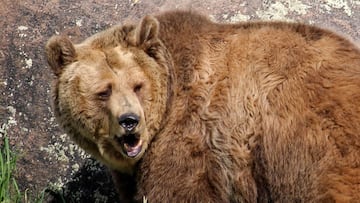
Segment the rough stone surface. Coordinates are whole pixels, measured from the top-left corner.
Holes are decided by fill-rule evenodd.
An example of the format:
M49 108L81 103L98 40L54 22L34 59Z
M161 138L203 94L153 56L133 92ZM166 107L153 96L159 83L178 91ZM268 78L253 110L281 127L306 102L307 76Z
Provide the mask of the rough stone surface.
M172 9L191 9L210 15L213 20L221 22L234 22L248 20L277 20L298 21L317 25L334 30L351 39L358 44L360 40L360 0L293 0L265 1L255 0L249 1L233 0L106 0L79 1L73 0L44 0L40 1L30 0L3 0L0 10L0 143L2 148L2 138L6 133L10 138L10 144L20 155L19 161L17 165L16 176L22 191L28 190L30 194L35 194L44 189L49 188L46 199L47 202L108 202L115 202L116 195L107 169L100 164L93 160L69 140L62 130L58 126L52 114L50 103L50 82L53 77L46 63L44 51L44 45L50 36L61 33L70 36L75 43L91 35L110 26L123 22L137 20L147 14Z

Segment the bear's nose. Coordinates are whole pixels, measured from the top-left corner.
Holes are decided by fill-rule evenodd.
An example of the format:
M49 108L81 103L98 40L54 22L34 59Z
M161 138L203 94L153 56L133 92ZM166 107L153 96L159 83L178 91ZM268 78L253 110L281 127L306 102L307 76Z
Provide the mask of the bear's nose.
M124 114L120 116L118 122L119 120L119 125L123 127L127 133L133 131L138 124L139 122L139 116L136 116L138 115L131 113L127 113L129 114Z

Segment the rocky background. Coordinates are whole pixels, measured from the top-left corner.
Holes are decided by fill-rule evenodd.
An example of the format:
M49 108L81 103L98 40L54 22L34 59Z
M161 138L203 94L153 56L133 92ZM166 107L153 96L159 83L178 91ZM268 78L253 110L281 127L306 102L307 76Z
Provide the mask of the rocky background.
M1 0L0 14L0 144L2 148L2 137L8 135L12 149L18 152L20 156L17 166L16 175L21 191L27 190L29 195L34 195L47 188L45 202L116 202L115 198L116 194L106 168L92 159L71 142L57 124L53 115L50 104L50 82L53 76L47 65L44 55L44 46L49 37L61 33L69 36L75 42L79 42L83 39L97 32L113 25L128 21L135 21L147 14L172 9L186 9L195 10L208 15L215 21L224 22L234 22L252 20L277 20L298 21L317 25L334 30L359 44L360 38L360 0L280 0L276 1L266 0L251 0L247 1L239 0L93 0L89 1L69 0Z

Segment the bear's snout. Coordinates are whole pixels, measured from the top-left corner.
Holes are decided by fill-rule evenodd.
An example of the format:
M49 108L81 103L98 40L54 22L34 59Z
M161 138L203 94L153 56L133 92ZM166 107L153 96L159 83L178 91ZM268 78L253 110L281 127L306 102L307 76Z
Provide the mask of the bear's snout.
M138 124L140 119L139 116L133 113L127 113L122 115L121 115L118 120L120 126L124 129L126 133L130 133L131 132L135 129Z

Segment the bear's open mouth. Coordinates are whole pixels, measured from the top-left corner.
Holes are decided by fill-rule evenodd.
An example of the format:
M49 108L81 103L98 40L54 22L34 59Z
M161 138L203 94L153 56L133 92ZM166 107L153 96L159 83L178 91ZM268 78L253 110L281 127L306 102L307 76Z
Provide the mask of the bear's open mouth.
M119 138L118 137L118 142L119 142L121 146L123 151L127 156L132 158L137 156L141 151L142 147L142 140L141 140L139 135L137 134L127 134L125 135L124 135Z

